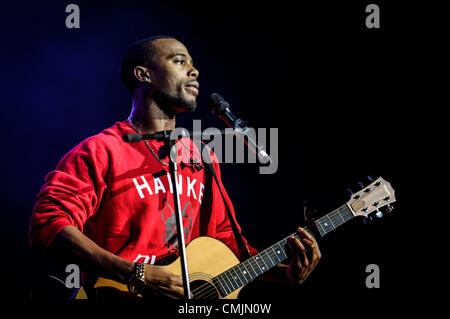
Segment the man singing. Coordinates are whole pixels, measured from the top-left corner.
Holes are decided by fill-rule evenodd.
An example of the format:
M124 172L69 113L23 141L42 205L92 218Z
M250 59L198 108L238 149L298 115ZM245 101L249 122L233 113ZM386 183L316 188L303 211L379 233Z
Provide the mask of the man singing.
M81 142L62 158L55 169L46 176L45 183L38 196L30 224L30 240L32 247L42 250L54 256L65 257L76 261L87 273L108 278L127 285L132 293L140 293L147 296L183 297L183 278L158 265L179 254L175 219L173 187L169 172L169 157L161 141L147 140L134 143L125 143L121 137L125 134L144 134L175 129L175 118L178 113L195 111L199 88L199 74L186 47L172 36L156 36L139 41L130 46L123 60L121 72L122 81L132 95L132 105L130 117ZM235 218L234 210L220 178L220 167L217 159L211 151L213 166L218 178L218 183L207 174L200 164L196 166L191 163L202 163L201 153L191 139L184 138L176 142L179 158L177 182L180 198L186 244L200 236L208 236L219 240L231 249L239 259L243 260L257 253L243 238L245 249L238 247L225 207L231 207L231 218ZM292 257L288 265L280 264L260 276L257 280L270 280L296 286L306 280L322 256L314 238L302 228L297 228L301 239L293 238L289 241Z

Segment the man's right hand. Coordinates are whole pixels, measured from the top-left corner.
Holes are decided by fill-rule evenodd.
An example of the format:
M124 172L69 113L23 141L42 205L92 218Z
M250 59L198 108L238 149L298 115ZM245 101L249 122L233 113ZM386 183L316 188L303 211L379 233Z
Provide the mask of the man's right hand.
M74 257L83 256L78 258L75 262L82 265L88 269L93 269L96 273L105 274L109 278L126 284L135 265L135 263L124 259L107 251L99 246L74 226L66 226L58 233L52 242L49 251L52 255L57 257L64 256L70 256L69 260L73 262ZM161 266L149 265L145 264L145 279L147 287L143 292L143 295L163 296L171 298L183 298L184 296L182 277L175 275Z
M165 269L164 267L152 265L145 265L145 274L146 288L144 292L143 290L143 295L159 296L163 296L174 299L180 298L184 298L184 293L182 276L176 275Z

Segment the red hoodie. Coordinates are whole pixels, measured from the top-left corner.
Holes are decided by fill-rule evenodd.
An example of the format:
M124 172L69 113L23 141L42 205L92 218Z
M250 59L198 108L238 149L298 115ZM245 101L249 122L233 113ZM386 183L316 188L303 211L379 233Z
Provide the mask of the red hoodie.
M45 184L38 195L30 225L30 241L33 247L47 247L62 228L70 224L77 228L103 248L125 259L135 262L153 263L170 255L179 253L174 212L173 189L168 173L168 166L162 165L151 153L144 142L126 143L121 139L124 134L135 133L129 122L118 122L111 127L94 136L87 138L64 156L55 169L46 176ZM220 240L230 247L237 256L241 257L227 216L223 200L216 183L206 186L205 179L205 169L198 170L182 163L189 163L190 159L201 161L200 152L190 138L177 141L178 154L182 162L178 166L178 184L186 244L198 236L209 236ZM162 161L168 163L169 157L161 154L163 142L148 140L149 144ZM216 173L220 182L220 169L216 156L211 153ZM234 210L230 200L221 182L219 183L224 195L234 217ZM249 247L252 255L257 252Z

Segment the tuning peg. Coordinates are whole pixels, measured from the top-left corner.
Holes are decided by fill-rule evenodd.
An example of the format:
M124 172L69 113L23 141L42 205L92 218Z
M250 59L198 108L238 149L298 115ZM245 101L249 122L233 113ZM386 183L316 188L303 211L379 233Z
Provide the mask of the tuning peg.
M362 182L357 182L358 185L362 188L364 188L364 186Z
M373 182L374 180L371 175L368 175L367 178L370 182Z
M365 223L363 224L368 224L372 223L372 217L364 217L363 222Z
M394 207L393 206L389 204L388 206L387 204L386 210L389 214L390 213L393 211Z
M379 210L377 209L376 213L375 214L376 217L378 218L382 218L383 217L383 213Z

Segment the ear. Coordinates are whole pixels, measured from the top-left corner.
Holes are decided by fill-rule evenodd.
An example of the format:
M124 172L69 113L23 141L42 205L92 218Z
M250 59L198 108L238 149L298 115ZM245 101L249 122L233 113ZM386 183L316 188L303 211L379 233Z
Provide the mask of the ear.
M148 69L145 67L140 66L136 66L133 71L134 73L135 79L142 84L145 83L151 83L150 73Z

